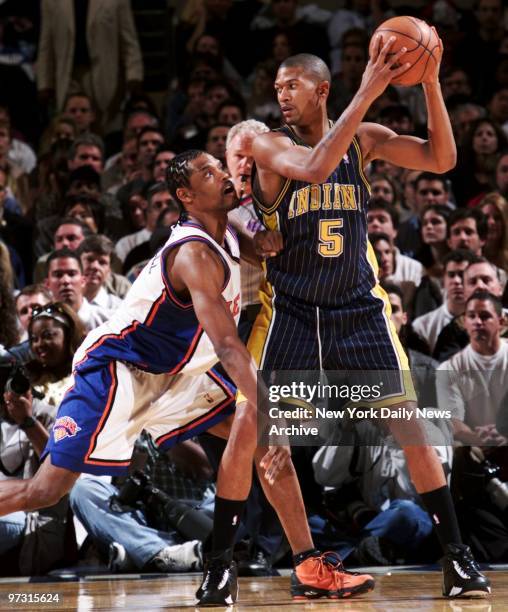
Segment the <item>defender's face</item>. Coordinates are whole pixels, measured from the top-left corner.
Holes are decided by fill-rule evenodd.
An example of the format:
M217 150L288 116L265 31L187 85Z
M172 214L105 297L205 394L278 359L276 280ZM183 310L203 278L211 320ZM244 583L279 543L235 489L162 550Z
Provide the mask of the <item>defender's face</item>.
M279 68L274 86L281 111L285 123L292 125L296 125L300 123L303 118L318 110L319 104L318 86L317 82L307 75L302 67Z
M238 205L238 199L230 175L218 159L209 154L202 154L190 163L191 172L189 181L191 188L186 190L184 202L189 211L195 210L200 212L227 211L231 210Z

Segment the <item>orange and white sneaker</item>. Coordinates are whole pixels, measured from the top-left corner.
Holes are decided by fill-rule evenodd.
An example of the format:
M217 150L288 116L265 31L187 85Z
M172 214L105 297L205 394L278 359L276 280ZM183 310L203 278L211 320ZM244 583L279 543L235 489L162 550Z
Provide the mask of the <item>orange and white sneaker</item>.
M297 565L291 575L291 594L294 599L315 599L324 597L332 599L344 598L371 591L374 587L374 579L369 574L360 574L346 571L339 556L335 552L317 553L315 555L309 556Z

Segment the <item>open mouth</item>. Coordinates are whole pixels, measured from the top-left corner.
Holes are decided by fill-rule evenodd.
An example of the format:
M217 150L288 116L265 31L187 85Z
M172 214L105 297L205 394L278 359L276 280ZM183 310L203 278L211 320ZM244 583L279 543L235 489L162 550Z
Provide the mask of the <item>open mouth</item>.
M233 193L235 192L233 183L232 182L228 180L225 185L223 189L223 193L224 195L228 195Z

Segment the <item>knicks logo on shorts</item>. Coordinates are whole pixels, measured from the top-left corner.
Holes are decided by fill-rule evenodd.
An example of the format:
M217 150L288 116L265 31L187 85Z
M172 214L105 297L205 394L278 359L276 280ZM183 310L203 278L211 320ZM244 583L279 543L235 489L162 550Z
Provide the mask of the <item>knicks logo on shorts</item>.
M53 435L55 442L57 442L67 437L74 437L81 429L74 420L74 419L68 416L64 416L57 419L53 427Z

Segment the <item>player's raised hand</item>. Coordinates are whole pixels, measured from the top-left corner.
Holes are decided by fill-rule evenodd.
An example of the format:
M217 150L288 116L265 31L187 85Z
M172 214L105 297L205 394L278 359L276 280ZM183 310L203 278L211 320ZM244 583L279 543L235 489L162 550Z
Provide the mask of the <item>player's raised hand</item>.
M425 77L421 83L437 83L439 80L439 74L442 56L443 54L443 44L441 39L438 35L436 30L434 26L431 27L438 41L438 47L434 48L432 52L432 58L430 58L427 70L425 72Z
M392 53L391 48L396 39L392 35L386 42L380 33L373 48L374 49L363 74L362 81L358 92L368 97L372 101L379 97L385 90L392 80L407 70L411 65L407 63L400 64L400 60L407 50L406 47L402 47L398 52Z
M264 230L256 233L254 237L254 244L257 254L263 258L276 256L283 248L283 238L281 232L273 230Z

